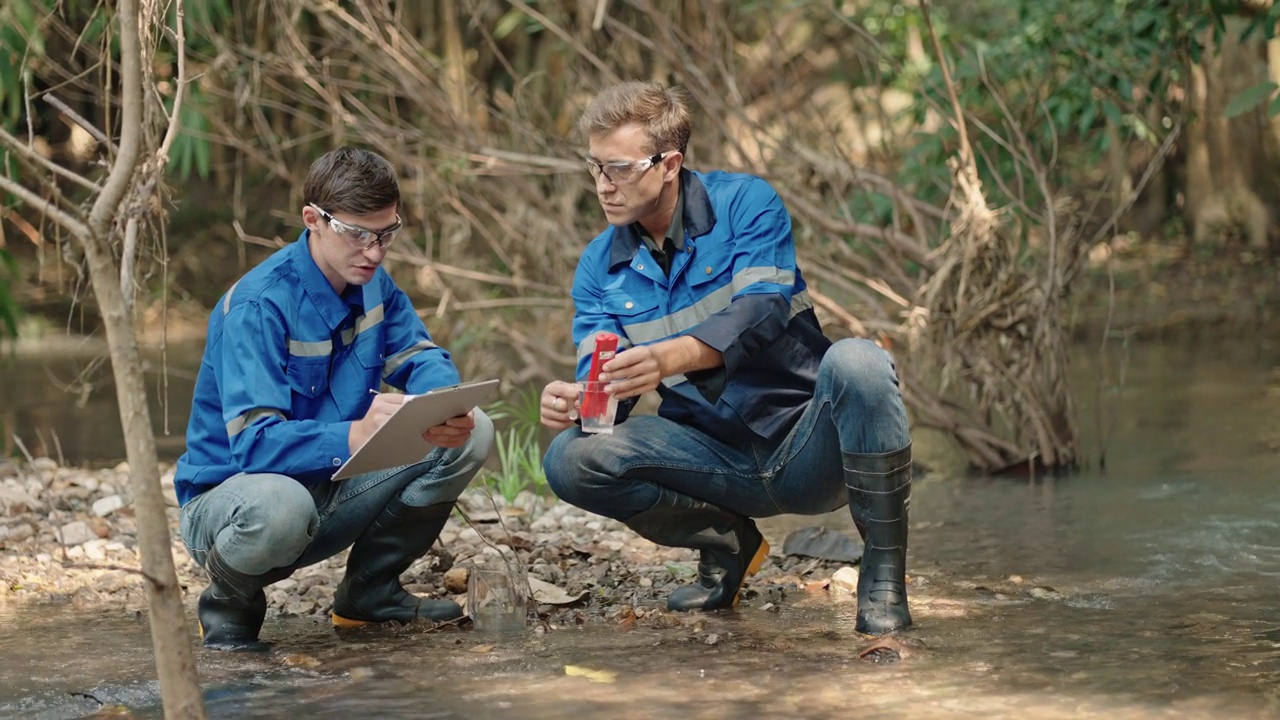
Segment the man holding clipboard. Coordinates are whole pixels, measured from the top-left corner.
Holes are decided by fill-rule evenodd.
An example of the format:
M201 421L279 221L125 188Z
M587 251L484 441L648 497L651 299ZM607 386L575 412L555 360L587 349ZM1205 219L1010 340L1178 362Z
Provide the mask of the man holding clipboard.
M263 589L303 566L319 562L351 546L345 577L335 590L332 620L337 628L389 621L452 620L464 615L456 602L414 596L403 589L398 577L433 545L460 494L492 452L493 423L478 408L494 382L456 388L460 376L447 351L435 345L406 295L380 266L401 227L399 185L393 166L373 152L341 147L313 163L304 186L301 237L246 274L220 300L211 315L187 433L187 451L179 460L175 478L184 544L212 580L197 604L204 645L232 649L256 648L267 605ZM371 439L402 432L416 418L423 423L392 449L377 453ZM397 415L410 402L420 409ZM388 386L401 392L377 392Z

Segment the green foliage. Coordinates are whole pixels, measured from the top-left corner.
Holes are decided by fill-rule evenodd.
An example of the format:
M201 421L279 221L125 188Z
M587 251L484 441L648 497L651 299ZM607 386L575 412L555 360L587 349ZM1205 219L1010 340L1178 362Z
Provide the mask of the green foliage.
M1040 205L1039 191L1019 154L1028 154L1045 167L1058 160L1048 179L1052 187L1076 185L1096 168L1109 146L1107 126L1117 129L1123 142L1158 143L1168 128L1150 126L1147 110L1155 106L1159 119L1176 114L1166 109L1172 87L1185 84L1189 54L1202 23L1213 16L1199 3L1171 4L1163 0L1097 0L1066 4L1053 0L1021 0L1017 2L938 6L934 16L935 30L953 68L952 73L989 200L996 206L1017 207L1020 198L1032 206ZM942 204L951 186L946 160L957 152L957 134L949 121L937 129L920 133L902 159L900 179L923 198ZM922 37L931 61L923 77L903 66L889 80L896 86L922 96L928 101L913 104L913 120L923 128L929 119L954 114L927 33ZM881 18L877 38L887 48L906 43L883 35L910 25L890 23ZM870 30L870 17L883 2L854 19ZM1024 134L1028 148L1020 147L1017 134Z
M35 5L29 0L9 0L0 7L0 127L15 122L22 114L24 105L23 90L29 77L27 65L31 56L40 57L43 53L43 40L38 32L38 16Z
M1280 87L1273 81L1267 80L1247 88L1231 99L1224 110L1224 117L1228 119L1237 117L1253 110L1268 100L1267 113L1270 118L1280 114L1280 93L1276 93ZM1280 3L1273 3L1266 13L1259 13L1251 17L1241 33L1240 42L1246 41L1254 35L1261 32L1267 41L1275 38L1280 21ZM1226 30L1222 17L1235 11L1234 3L1229 3L1224 0L1214 0L1211 5L1216 15L1215 31L1214 35L1215 43L1220 42Z
M485 411L496 424L506 420L507 427L497 432L496 442L498 461L498 470L486 472L484 481L487 486L496 491L510 504L521 491L527 488L540 493L547 485L542 465L542 451L539 440L540 432L540 390L534 386L518 392L515 402L499 401Z
M212 148L209 139L209 124L204 114L203 105L203 97L195 83L187 85L187 90L178 119L180 131L174 140L171 150L171 172L179 179L188 179L194 174L201 179L208 179L210 171L211 155Z
M1242 91L1229 101L1224 111L1224 116L1229 119L1239 116L1254 109L1271 98L1279 86L1274 82L1267 80L1252 86ZM1272 107L1277 104L1273 100ZM1273 116L1276 112L1270 112Z
M0 247L0 334L10 338L16 338L18 331L18 326L20 310L12 296L12 283L17 274L16 262L6 250Z

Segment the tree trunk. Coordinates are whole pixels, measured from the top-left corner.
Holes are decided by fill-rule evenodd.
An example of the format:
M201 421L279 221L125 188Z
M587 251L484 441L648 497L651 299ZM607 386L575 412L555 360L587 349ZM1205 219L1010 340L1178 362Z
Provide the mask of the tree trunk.
M111 247L122 226L122 212L131 197L143 144L143 102L139 14L136 0L120 0L119 9L122 95L119 152L90 214L87 232L78 236L84 248L92 286L105 327L111 357L139 529L139 548L148 596L152 640L166 718L205 718L189 631L173 559L153 433L134 321L127 309Z
M1243 31L1245 19L1227 17L1221 45L1213 53L1211 30L1206 31L1206 45L1203 62L1192 70L1192 102L1197 114L1189 136L1187 185L1188 215L1196 244L1223 244L1234 240L1255 247L1266 247L1271 215L1255 189L1261 170L1253 160L1268 145L1269 135L1261 118L1266 106L1233 118L1225 118L1225 110L1231 99L1245 89L1268 78L1267 68L1260 55L1257 39L1242 43L1239 39Z
M165 501L162 494L157 456L135 328L131 315L125 310L114 260L105 241L94 238L85 243L86 258L93 290L102 315L110 352L138 524L138 540L150 611L150 627L166 718L205 718L185 610L172 556Z

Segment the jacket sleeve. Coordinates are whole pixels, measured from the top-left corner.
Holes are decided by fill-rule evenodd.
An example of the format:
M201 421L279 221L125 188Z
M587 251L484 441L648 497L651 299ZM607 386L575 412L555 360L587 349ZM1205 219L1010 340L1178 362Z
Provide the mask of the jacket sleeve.
M618 318L606 313L603 300L602 283L598 274L598 262L588 259L589 253L585 253L576 270L571 293L575 308L573 323L573 338L577 351L576 377L578 381L586 381L590 370L591 357L594 352L596 335L601 332L613 333L619 337L618 352L631 346ZM618 402L615 424L623 422L637 403L639 398L630 398Z
M460 383L460 375L448 352L433 342L425 325L403 291L395 287L390 287L384 300L385 340L383 382L411 394L420 394L436 388Z
M293 382L307 383L309 378L327 378L328 357L290 357L285 322L274 308L251 301L233 305L225 319L219 391L233 462L245 473L278 473L297 477L335 470L350 456L348 442L350 422L330 422L291 418Z
M790 309L796 274L795 250L789 215L777 193L763 180L755 179L735 196L728 209L732 247L732 300L728 306L690 329L687 333L723 354L723 367L687 374L688 379L713 403L718 397L720 389L744 362L782 335L790 319Z

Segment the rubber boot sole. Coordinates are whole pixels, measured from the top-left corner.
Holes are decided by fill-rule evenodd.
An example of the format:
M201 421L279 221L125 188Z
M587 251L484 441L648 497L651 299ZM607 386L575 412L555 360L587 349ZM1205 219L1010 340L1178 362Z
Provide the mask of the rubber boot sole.
M444 618L439 619L423 616L407 621L394 618L383 620L360 620L343 616L331 611L331 622L334 628L340 630L346 630L387 623L406 624L415 620L425 620L436 623L444 623L453 622L466 616L465 612L459 612L456 617Z
M364 627L373 624L378 624L373 621L367 621L351 619L343 617L335 613L331 613L331 620L334 627L340 629L350 629Z

